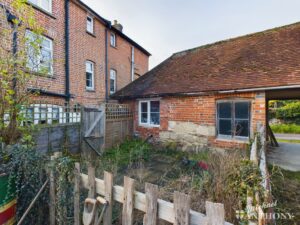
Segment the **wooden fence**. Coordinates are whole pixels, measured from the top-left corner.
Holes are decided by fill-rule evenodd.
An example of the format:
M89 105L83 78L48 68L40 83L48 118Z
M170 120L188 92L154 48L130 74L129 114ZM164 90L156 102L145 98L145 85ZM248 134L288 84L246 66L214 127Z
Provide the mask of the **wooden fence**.
M258 123L257 126L257 134L255 135L254 142L252 143L250 155L250 160L254 162L255 164L259 166L260 171L262 179L262 183L261 184L265 191L266 198L271 195L270 194L269 177L267 168L266 155L266 132L265 128L262 124ZM253 225L257 224L261 225L266 224L264 217L263 209L259 206L255 209L257 210L258 220L256 224L256 222L252 222ZM253 208L252 204L253 202L253 198L252 196L248 196L247 201L248 209ZM258 193L255 194L256 201L258 201Z
M131 109L129 105L123 104L117 104L107 103L105 109L106 107L106 111L105 115L106 119L105 130L105 148L109 148L124 141L127 137L131 137L133 134L133 114Z
M145 213L144 217L143 224L148 225L154 225L158 224L158 220L163 220L176 225L230 225L232 224L224 221L225 216L224 205L219 203L206 202L206 215L197 212L190 209L190 196L179 192L174 192L174 203L171 203L158 198L158 186L152 184L146 183L145 188L145 193L135 191L135 180L128 177L124 177L124 187L116 185L113 185L113 174L104 171L104 181L95 177L95 168L91 166L88 167L88 175L80 173L80 164L76 162L74 173L75 173L74 186L74 224L77 225L81 224L80 211L80 192L82 188L89 190L87 197L94 198L98 195L102 196L110 203L106 211L105 210L103 225L112 225L112 212L113 202L115 201L123 204L122 213L122 225L132 225L134 220L134 210L138 210Z

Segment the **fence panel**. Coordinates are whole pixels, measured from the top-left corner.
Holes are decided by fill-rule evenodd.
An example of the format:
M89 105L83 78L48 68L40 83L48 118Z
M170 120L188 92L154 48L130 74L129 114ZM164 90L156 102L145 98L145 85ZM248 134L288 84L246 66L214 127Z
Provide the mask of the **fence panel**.
M106 118L105 139L105 148L109 148L124 141L127 137L131 137L133 134L133 114L129 106L130 105L122 104L115 104L109 103L107 104L106 105Z

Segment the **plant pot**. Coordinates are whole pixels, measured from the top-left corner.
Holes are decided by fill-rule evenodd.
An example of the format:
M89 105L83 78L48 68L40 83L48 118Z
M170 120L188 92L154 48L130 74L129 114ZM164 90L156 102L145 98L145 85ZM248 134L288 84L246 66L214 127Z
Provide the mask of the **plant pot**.
M16 189L15 185L11 185L11 187L9 187L9 176L5 174L0 174L0 225L12 225L15 223L16 211Z

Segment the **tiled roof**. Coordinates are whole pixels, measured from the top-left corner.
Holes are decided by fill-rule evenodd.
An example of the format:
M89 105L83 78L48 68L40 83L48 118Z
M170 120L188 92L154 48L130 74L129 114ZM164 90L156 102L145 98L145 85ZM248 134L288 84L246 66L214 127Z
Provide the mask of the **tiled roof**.
M300 23L294 24L227 40L176 53L156 67L115 94L114 98L128 98L171 95L220 91L283 86L300 85Z

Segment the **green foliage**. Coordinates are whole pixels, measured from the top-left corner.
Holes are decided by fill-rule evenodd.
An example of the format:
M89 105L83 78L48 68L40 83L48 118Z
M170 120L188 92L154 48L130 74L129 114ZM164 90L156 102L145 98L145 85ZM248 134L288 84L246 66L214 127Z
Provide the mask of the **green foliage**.
M147 142L146 144L143 140L137 139L133 139L131 140L127 140L121 144L117 146L110 149L106 150L102 157L100 159L103 164L104 169L112 171L116 171L119 167L120 168L127 166L131 166L136 163L138 163L142 161L146 161L149 159L151 147Z
M300 134L300 125L294 124L275 124L270 126L273 132L276 133L285 133L296 134Z
M284 105L284 106L277 109L275 114L276 118L280 119L289 120L293 119L298 118L300 117L300 101L294 101L296 102L291 102Z
M29 105L33 94L27 91L29 83L34 84L33 77L33 71L29 71L27 67L28 57L28 49L34 49L31 54L31 57L36 57L40 49L39 44L41 39L40 35L43 31L35 20L33 9L23 0L13 0L10 5L11 9L17 17L13 22L13 28L11 25L6 19L6 14L5 10L0 9L0 15L2 23L0 33L2 46L0 44L0 128L0 142L4 142L6 144L15 144L26 134L30 134L30 126L23 126L22 122L26 118L24 108ZM25 34L27 29L31 29L38 37L33 41L29 41ZM12 37L15 32L17 35L17 50L16 54L12 49L13 49Z
M47 157L37 152L32 148L25 145L16 145L14 146L7 147L6 152L2 151L0 155L0 159L1 163L0 168L0 172L4 172L9 175L9 183L8 190L16 189L15 195L17 198L17 220L21 217L45 181L47 177L45 174L45 165L47 161ZM47 190L42 193L42 194L26 218L23 224L31 225L33 220L36 224L47 224L47 218L42 213L47 210L48 194ZM6 196L9 200L12 196Z
M74 168L74 162L71 158L67 156L68 157L62 157L55 160L52 164L50 169L54 170L55 171L56 183L56 214L57 214L56 218L57 224L61 225L70 224L72 223L67 223L67 219L68 217L72 217L73 210L73 185L72 181Z

